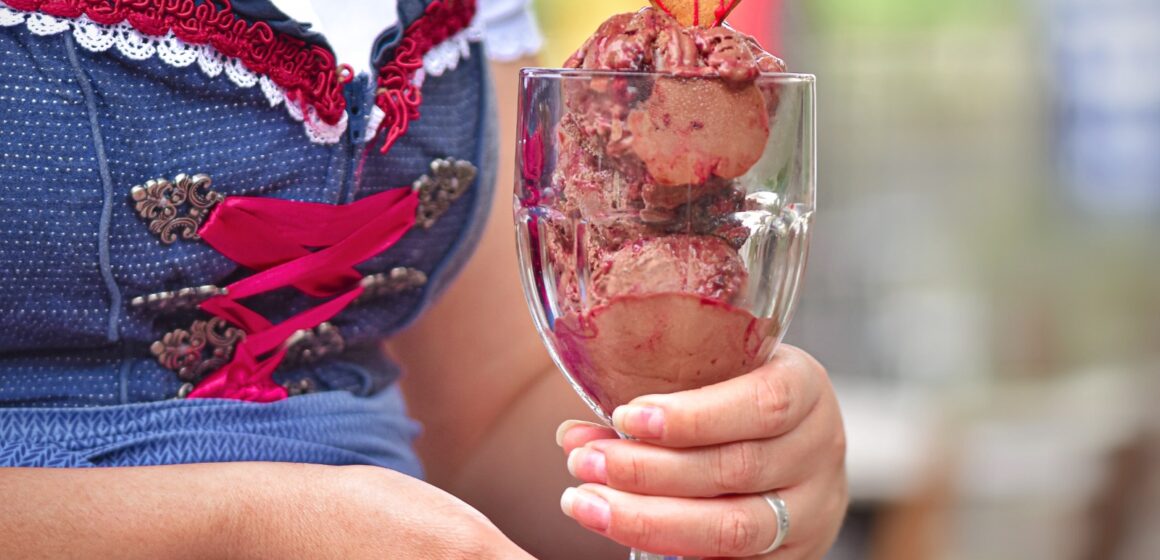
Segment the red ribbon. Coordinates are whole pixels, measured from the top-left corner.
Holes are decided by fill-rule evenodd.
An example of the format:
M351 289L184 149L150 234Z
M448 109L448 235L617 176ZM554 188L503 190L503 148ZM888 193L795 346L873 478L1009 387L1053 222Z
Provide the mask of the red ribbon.
M231 362L202 381L189 398L226 398L268 403L286 398L287 390L273 382L272 374L286 355L285 341L299 330L312 329L336 316L363 293L359 281L364 277L353 267L392 247L414 224L419 199L411 189L393 189L344 206L249 197L229 197L219 204L199 231L201 238L229 259L258 273L227 286L227 293L201 303L201 309L244 330L247 336L235 349ZM276 325L242 304L239 300L291 286L312 297L334 298Z

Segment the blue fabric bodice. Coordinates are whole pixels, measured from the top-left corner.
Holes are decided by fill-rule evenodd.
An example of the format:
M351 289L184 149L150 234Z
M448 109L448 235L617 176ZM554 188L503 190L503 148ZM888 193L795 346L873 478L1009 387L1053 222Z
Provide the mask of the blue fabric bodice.
M260 87L241 88L223 75L210 77L193 65L177 68L157 56L137 61L116 51L94 52L80 46L72 33L37 34L25 25L0 26L0 276L6 281L0 304L0 464L88 464L42 447L59 442L70 449L116 449L106 464L142 464L245 459L380 464L418 473L417 464L405 445L414 434L393 384L398 370L375 350L377 342L411 322L441 291L467 259L482 227L494 182L493 127L484 56L477 42L456 68L423 81L421 116L386 155L366 135L374 101L374 77L360 75L344 87L349 125L339 142L314 143L284 107L272 107ZM223 286L249 273L205 244L192 240L163 245L134 211L129 189L152 179L204 173L212 178L214 190L226 196L245 195L342 205L391 188L410 188L436 158L464 159L480 169L475 183L430 229L414 228L397 245L358 268L367 275L402 267L423 271L429 280L424 286L348 309L331 322L342 331L347 352L311 366L282 367L277 380L309 379L322 394L298 396L271 405L175 399L183 382L151 356L149 347L167 332L198 319L198 310L159 312L129 305L134 297L206 285ZM318 303L292 290L284 290L246 302L275 322ZM363 436L383 440L347 453L352 422L326 419L347 414L368 424ZM427 2L400 0L401 28L418 18ZM270 428L315 422L304 442L290 443L304 428ZM127 433L149 445L117 444ZM374 54L390 53L390 43L380 45ZM174 448L163 443L168 440L187 440Z

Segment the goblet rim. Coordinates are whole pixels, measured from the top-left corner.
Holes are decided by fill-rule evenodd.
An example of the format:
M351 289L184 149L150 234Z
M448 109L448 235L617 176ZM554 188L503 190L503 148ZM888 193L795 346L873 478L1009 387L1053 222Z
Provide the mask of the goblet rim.
M563 68L549 67L525 67L520 70L521 78L570 78L583 79L605 77L622 77L629 76L643 78L678 78L712 80L724 80L722 76L706 75L702 76L694 75L682 75L669 72L623 71ZM762 72L754 79L759 82L797 83L814 84L817 80L816 75L807 73L785 72Z

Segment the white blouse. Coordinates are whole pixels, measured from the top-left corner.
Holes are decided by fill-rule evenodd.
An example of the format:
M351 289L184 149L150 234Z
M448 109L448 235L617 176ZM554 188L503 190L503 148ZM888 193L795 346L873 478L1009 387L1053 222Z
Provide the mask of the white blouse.
M311 24L313 29L323 34L334 49L339 62L351 64L356 70L366 69L374 41L383 30L398 23L396 0L273 0L276 6L294 19ZM531 0L479 0L475 24L482 32L489 57L495 60L509 61L538 52L542 46L543 40L532 11Z

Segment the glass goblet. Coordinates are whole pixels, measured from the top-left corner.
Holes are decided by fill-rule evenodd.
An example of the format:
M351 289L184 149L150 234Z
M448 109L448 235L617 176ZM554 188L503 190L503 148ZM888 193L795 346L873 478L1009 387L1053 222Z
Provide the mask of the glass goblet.
M610 426L613 409L643 395L672 393L718 383L754 370L772 357L790 322L807 260L811 222L815 206L816 165L814 76L799 74L762 74L754 82L730 82L718 77L682 77L669 74L540 69L524 69L521 79L514 214L523 288L536 326L554 361L587 404ZM674 558L655 554L634 550L634 560Z

